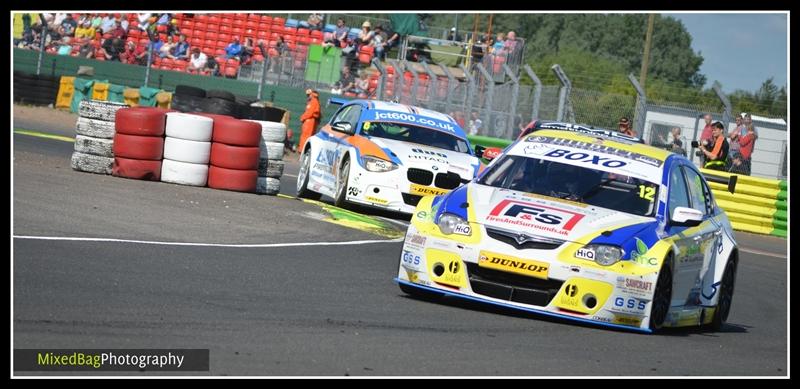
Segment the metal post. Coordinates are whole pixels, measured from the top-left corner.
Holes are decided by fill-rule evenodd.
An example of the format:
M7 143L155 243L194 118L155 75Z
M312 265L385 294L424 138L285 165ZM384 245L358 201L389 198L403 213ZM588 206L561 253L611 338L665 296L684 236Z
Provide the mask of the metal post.
M147 63L144 82L144 86L147 87L149 83L150 72L151 68L152 60L152 50L153 52L152 45L153 47L152 42L154 41L151 40L149 45L148 46L147 59Z
M468 83L467 87L466 96L462 104L462 112L466 112L469 105L471 111L472 105L473 90L474 88L475 82L474 78L463 64L458 64L459 68L464 72L464 76Z
M400 100L397 98L398 94L398 89L397 81L399 77L402 84L402 78L398 75L402 74L402 66L400 62L396 60L392 59L387 59L387 61L395 70L394 84L395 83L393 90L393 95L389 96L390 100ZM400 89L403 87L401 83Z
M405 66L406 62L407 61L403 60L405 70L411 72L413 79L412 84L411 95L411 99L412 105L418 105L418 100L416 95L418 88L418 74L416 70L411 66Z
M513 84L512 88L511 105L510 109L508 125L506 133L506 137L510 139L514 138L512 136L514 128L514 119L516 116L516 109L519 93L519 78L515 75L507 64L502 64L503 68L507 75L510 79Z
M646 109L646 96L645 91L631 72L628 76L629 81L630 81L637 93L638 97L637 99L636 110L634 118L634 129L644 140L644 132Z
M559 79L562 85L559 92L559 103L556 121L563 121L565 112L566 102L571 90L571 82L558 64L556 64L551 67L551 69Z
M724 106L723 119L723 123L725 127L726 131L732 115L732 106L729 100L725 94L721 90L719 83L715 82L712 88Z
M456 79L444 64L439 64L440 68L441 68L448 79L448 87L447 94L445 97L445 109L449 114L451 106L451 99L456 83Z
M485 121L487 130L490 126L494 127L494 123L491 121L492 115L491 115L494 90L494 83L491 75L485 68L482 64L479 63L474 66L480 73L486 81L486 84L488 87L487 97L485 101L485 106L487 110L485 114ZM493 135L497 135L496 129L493 128Z
M436 95L438 83L437 76L432 70L426 61L421 61L422 65L426 72L430 78L428 88L428 95L429 99L428 100L431 105L437 100L434 98L430 98L433 91L433 96L437 96Z
M531 119L534 120L538 119L542 88L542 84L540 80L528 64L525 64L523 68L531 79L532 79L535 85L534 92L534 96L532 110L532 115Z
M271 62L271 58L268 54L268 50L265 50L263 43L259 43L259 48L261 51L263 58L264 56L264 60L262 63L262 72L260 81L258 87L257 94L257 98L260 102L262 99L262 94L263 86L265 82L267 75L267 71Z
M383 100L383 92L385 87L386 71L380 62L380 61L377 57L372 58L372 63L380 73L380 77L375 94L379 100Z
M39 14L42 27L42 31L40 39L41 39L40 46L40 50L38 56L37 63L36 76L40 75L41 70L41 66L43 59L43 54L45 50L46 44L47 36L49 36L49 29L44 16L42 13Z

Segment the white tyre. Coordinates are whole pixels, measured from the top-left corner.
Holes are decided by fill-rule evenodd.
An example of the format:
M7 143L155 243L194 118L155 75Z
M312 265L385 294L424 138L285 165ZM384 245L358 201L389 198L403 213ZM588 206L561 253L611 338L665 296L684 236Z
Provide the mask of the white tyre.
M279 178L281 177L284 169L284 162L279 160L269 160L264 158L260 158L258 166L258 175L262 177Z
M113 139L105 139L89 137L81 135L77 135L75 139L74 151L81 153L106 157L113 157Z
M170 137L165 137L164 150L163 158L175 161L197 164L208 164L210 158L211 142L201 142Z
M212 140L213 119L208 117L196 115L177 112L170 112L166 114L166 122L165 129L167 138L168 137L201 142L208 142Z
M254 120L244 120L247 121L259 123L262 127L262 141L267 142L277 142L282 143L286 138L286 132L287 132L285 124L277 122L262 121Z
M71 165L72 169L79 171L111 175L114 158L88 154L77 152L73 152L71 159Z
M82 118L79 117L76 124L76 134L95 138L112 139L115 133L115 122L111 122L94 119Z
M275 195L279 193L280 189L280 180L275 178L265 177L258 177L257 180L256 193L260 194Z
M122 103L109 102L96 100L84 100L80 102L78 113L80 117L100 120L114 122L115 120L117 110L128 107L126 104Z
M268 142L260 142L260 158L266 158L270 160L282 160L284 153L284 143Z
M206 186L208 178L209 165L188 163L166 159L162 160L161 181L183 185L198 186Z

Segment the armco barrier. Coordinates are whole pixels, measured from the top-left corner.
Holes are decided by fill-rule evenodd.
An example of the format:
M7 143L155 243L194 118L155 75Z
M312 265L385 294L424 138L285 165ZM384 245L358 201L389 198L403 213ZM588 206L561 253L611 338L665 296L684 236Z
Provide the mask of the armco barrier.
M90 66L94 68L94 79L107 81L113 84L122 85L134 88L140 88L145 78L146 67L111 61L98 61L84 58L54 55L43 53L42 74L58 76L75 76L79 66ZM258 83L218 77L203 76L151 68L148 87L157 88L173 92L176 86L181 84L198 86L208 90L212 89L228 91L239 96L253 98L257 97ZM272 102L274 106L293 112L288 127L293 130L295 144L299 138L301 124L298 119L305 110L306 98L303 88L294 88L271 85L265 85L262 91L262 100ZM35 74L39 51L13 48L13 70ZM323 113L322 122L326 122L340 106L334 105L327 106L323 103L331 96L327 91L319 90Z
M727 214L734 230L787 237L787 204L788 184L786 180L775 180L739 175L734 194L727 191L727 185L710 182L709 183L717 203ZM511 140L468 135L471 144L487 147L498 147L503 148L511 144ZM731 177L731 173L700 169L705 173L726 177Z

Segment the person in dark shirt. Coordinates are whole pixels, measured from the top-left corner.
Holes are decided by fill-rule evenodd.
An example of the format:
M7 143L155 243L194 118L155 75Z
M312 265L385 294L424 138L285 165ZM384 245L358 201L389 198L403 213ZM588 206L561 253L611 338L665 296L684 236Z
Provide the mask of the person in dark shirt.
M724 126L721 122L717 121L712 124L712 140L713 148L709 149L704 144L700 144L699 148L706 158L704 168L708 169L725 171L729 149L729 145L726 138L723 134Z

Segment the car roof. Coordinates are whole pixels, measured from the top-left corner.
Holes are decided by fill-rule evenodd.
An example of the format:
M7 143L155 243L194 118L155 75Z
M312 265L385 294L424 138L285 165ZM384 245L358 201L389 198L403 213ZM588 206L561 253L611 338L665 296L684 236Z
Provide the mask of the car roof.
M543 129L532 132L523 138L540 135L593 143L601 141L603 145L615 148L620 150L629 151L644 155L648 157L657 159L663 163L670 156L675 154L664 149L655 147L638 142L638 138L634 138L614 135L610 136L600 133L596 134L579 131L575 131L558 129Z
M348 101L343 101L339 99L331 99L332 103L347 105L359 104L364 110L360 118L363 119L373 117L369 112L379 111L383 112L403 114L409 114L434 120L435 122L449 125L454 130L447 132L463 139L467 138L466 134L457 122L449 115L429 109L410 105L386 101L357 99ZM435 126L427 125L420 123L415 123L416 125L436 129L441 131L442 129Z

